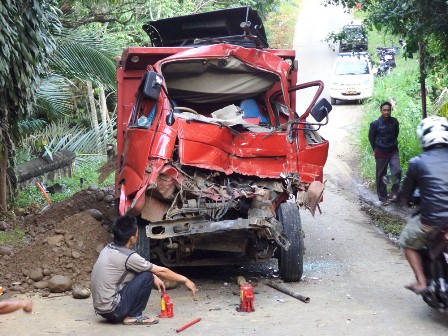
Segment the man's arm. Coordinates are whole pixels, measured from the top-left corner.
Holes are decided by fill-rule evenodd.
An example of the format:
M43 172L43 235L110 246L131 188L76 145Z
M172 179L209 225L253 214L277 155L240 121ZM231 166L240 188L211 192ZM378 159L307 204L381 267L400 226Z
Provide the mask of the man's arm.
M4 302L0 302L0 314L5 314L10 313L16 311L22 308L24 312L30 313L32 310L32 301L27 299L28 300L8 301Z
M187 288L192 291L192 295L194 296L197 290L196 285L190 280L186 277L174 272L171 270L165 267L158 266L153 264L152 269L151 267L151 272L157 276L162 278L165 279L179 282L184 283Z
M372 121L369 128L369 132L368 136L370 144L371 144L372 150L375 150L375 146L376 130L376 125L374 120L373 123Z

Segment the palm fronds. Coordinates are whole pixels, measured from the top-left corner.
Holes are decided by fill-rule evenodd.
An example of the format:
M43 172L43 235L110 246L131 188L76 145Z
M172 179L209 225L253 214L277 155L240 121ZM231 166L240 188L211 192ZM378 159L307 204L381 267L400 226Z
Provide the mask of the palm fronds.
M448 88L444 88L441 93L437 99L434 103L430 113L428 114L431 115L439 115L443 116L448 117Z
M44 151L57 152L63 150L68 150L74 152L81 161L97 157L104 158L108 144L115 143L114 135L110 131L116 122L115 118L108 124L102 123L98 130L94 129L89 130L79 126L74 126L66 119L60 120L62 121L49 123L45 128L24 137L16 149L21 162L29 160L31 158L44 153Z
M28 119L20 120L17 125L19 134L28 134L32 132L37 132L41 130L46 126L47 122L43 119L39 119L27 118Z
M66 30L57 38L57 48L51 59L50 65L53 70L59 74L67 77L76 78L82 81L90 80L96 83L101 83L109 89L114 90L116 86L115 71L115 65L112 59L111 55L116 54L114 47L95 37L92 33L78 32Z
M71 88L74 84L67 78L57 75L52 75L43 79L37 93L36 112L47 117L50 120L56 120L61 117L66 116L73 111L73 94Z

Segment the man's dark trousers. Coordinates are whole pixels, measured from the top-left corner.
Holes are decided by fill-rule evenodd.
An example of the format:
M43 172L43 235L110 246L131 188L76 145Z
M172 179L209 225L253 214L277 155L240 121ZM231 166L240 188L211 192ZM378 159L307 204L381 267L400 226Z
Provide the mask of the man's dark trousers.
M138 274L127 284L123 288L120 292L121 298L118 306L113 312L105 314L101 314L102 317L106 318L109 322L116 323L122 322L126 317L134 317L141 316L146 307L154 282L154 275L150 272L146 271Z
M383 182L383 178L387 173L387 169L390 165L390 173L397 178L397 182L392 185L391 191L391 195L395 197L398 193L402 173L400 165L399 152L395 151L394 153L391 153L391 155L386 157L375 157L376 165L376 185L377 193L378 197L381 202L385 202L388 200L387 193L387 185Z

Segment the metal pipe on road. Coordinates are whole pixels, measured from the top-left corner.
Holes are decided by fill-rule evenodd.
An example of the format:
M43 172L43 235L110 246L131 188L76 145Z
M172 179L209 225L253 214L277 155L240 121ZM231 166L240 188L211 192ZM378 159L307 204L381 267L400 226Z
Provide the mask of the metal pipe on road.
M274 281L268 281L267 280L266 285L286 294L291 296L305 303L309 303L310 302L310 298L302 295L289 289L289 288L282 284L273 282Z

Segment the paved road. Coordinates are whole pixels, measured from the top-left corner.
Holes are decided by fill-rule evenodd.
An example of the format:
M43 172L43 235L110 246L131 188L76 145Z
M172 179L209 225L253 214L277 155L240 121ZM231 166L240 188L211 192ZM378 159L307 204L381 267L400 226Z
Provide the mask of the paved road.
M428 308L420 298L403 289L403 285L412 280L411 272L396 246L391 243L369 223L369 219L360 209L360 204L352 177L356 174L356 166L351 159L353 152L348 139L361 114L361 105L346 104L336 106L332 112L330 124L322 129L322 134L331 141L330 156L325 172L327 183L325 201L322 205L323 214L312 218L308 213L302 212L302 219L306 234L305 278L299 283L289 285L292 289L310 298L310 303L306 304L263 285L263 277L275 275L276 261L263 267L233 268L206 268L190 273L201 288L194 302L183 287L169 291L176 311L173 319L163 319L159 325L150 327L109 325L93 314L90 300L75 300L69 297L57 297L50 299L35 299L35 309L32 315L17 313L1 316L0 321L1 335L118 335L123 336L139 334L175 335L175 329L198 317L202 318L201 322L183 331L183 335L332 335L445 335L448 330L448 316ZM317 0L306 0L297 24L295 44L301 66L300 81L322 78L327 84L332 63L336 55L321 41L328 31L334 30L345 23L347 16L335 7L322 8ZM239 274L260 279L256 292L254 313L238 313L235 309L238 304L238 287L233 281ZM155 294L150 300L147 311L152 316L159 311L159 300Z

